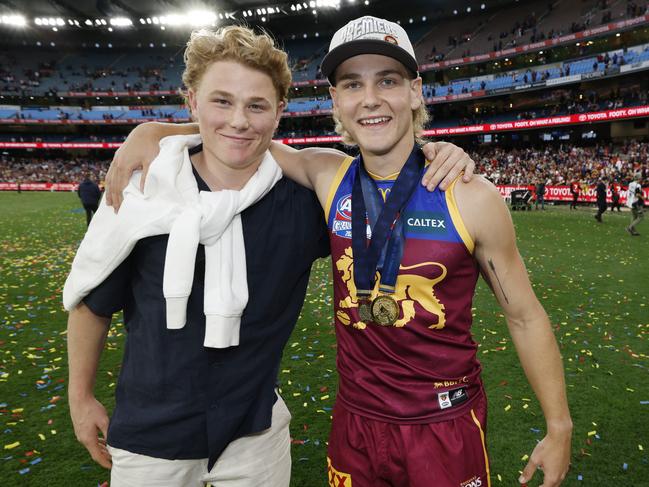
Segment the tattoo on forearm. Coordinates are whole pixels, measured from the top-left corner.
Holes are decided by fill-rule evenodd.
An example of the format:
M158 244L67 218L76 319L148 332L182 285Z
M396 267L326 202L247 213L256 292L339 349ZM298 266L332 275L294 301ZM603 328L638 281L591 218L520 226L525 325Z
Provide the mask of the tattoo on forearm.
M497 281L501 292L506 302L509 304L509 301L504 291L503 287L497 274L492 260L490 259L489 258L488 263L490 268L496 278Z

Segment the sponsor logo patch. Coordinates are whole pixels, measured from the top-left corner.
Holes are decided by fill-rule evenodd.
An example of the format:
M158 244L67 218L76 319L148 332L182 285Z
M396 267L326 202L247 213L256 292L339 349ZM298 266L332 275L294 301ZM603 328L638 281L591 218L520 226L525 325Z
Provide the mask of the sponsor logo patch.
M470 479L461 483L459 487L480 487L484 484L483 483L480 476L475 476Z
M439 234L447 233L447 222L446 217L443 213L427 212L408 212L405 216L406 229L410 232L414 233Z
M398 42L396 38L390 35L386 35L384 38L385 41L393 44L398 45Z
M468 400L468 395L465 387L461 387L447 391L438 393L438 402L440 406L440 409L444 409L452 407L463 403Z
M352 487L352 479L351 475L337 470L332 466L331 459L327 456L328 482L329 487Z

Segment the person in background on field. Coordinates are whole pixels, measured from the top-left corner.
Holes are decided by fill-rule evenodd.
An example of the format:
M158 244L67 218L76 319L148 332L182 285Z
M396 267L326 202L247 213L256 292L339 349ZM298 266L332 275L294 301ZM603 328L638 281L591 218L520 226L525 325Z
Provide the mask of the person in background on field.
M596 202L598 210L597 214L593 217L600 223L602 223L602 214L606 211L607 207L606 196L606 185L603 177L600 177L596 186Z
M630 224L626 229L632 236L639 236L640 234L636 231L635 227L641 222L644 217L644 198L641 185L638 180L640 175L636 174L634 179L628 186L626 205L631 209L632 215L632 220Z
M535 208L537 211L540 203L541 209L544 210L544 198L546 187L545 179L541 175L537 180L535 187L535 195L536 197Z
M610 186L612 198L611 207L611 211L612 213L616 207L618 212L621 212L620 196L622 187L618 180L615 180Z
M570 185L570 189L572 196L572 201L570 205L570 209L576 209L577 207L577 203L578 201L581 188L579 180L575 178L571 183Z
M98 208L99 202L101 198L101 191L99 187L90 177L91 176L87 174L84 179L79 185L77 192L86 213L87 225L89 227L91 220Z

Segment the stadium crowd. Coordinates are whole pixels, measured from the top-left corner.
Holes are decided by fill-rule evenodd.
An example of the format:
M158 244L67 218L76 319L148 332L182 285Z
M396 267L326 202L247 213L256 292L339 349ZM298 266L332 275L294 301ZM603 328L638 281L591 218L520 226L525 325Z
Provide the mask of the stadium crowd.
M626 185L638 172L643 182L649 182L649 142L630 141L622 145L602 144L578 147L572 144L547 144L543 146L522 148L504 148L493 145L466 149L476 163L478 173L483 174L495 184L527 185L542 179L547 185L566 185L576 180L587 185L595 185L601 176L610 182L616 181ZM110 163L110 158L101 156L66 159L59 157L13 157L6 154L0 157L0 182L47 182L56 183L80 181L85 174L91 174L95 180L102 181Z
M548 145L541 147L516 148L486 147L469 152L476 163L478 173L483 174L495 184L508 185L526 185L542 180L547 185L567 185L575 181L591 186L596 184L600 178L608 182L618 182L625 185L639 175L640 179L645 182L649 181L649 142L630 141L622 145L600 144L593 146L578 147L572 144Z
M41 156L27 157L17 157L4 154L0 157L0 182L30 183L35 182L58 183L80 182L87 174L96 181L103 181L111 159L96 159L81 157L70 159L60 157L45 157Z

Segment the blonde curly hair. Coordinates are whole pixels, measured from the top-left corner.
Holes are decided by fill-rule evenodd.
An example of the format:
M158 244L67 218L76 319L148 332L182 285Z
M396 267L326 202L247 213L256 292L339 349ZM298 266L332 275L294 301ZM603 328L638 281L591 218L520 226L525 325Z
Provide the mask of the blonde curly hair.
M278 102L286 102L292 79L287 54L276 46L275 40L266 32L258 34L248 27L240 26L227 26L214 31L203 29L192 32L184 53L185 69L181 77L185 87L182 93L189 108L188 90L196 91L204 74L211 64L218 61L234 61L267 74L271 79L276 90Z

